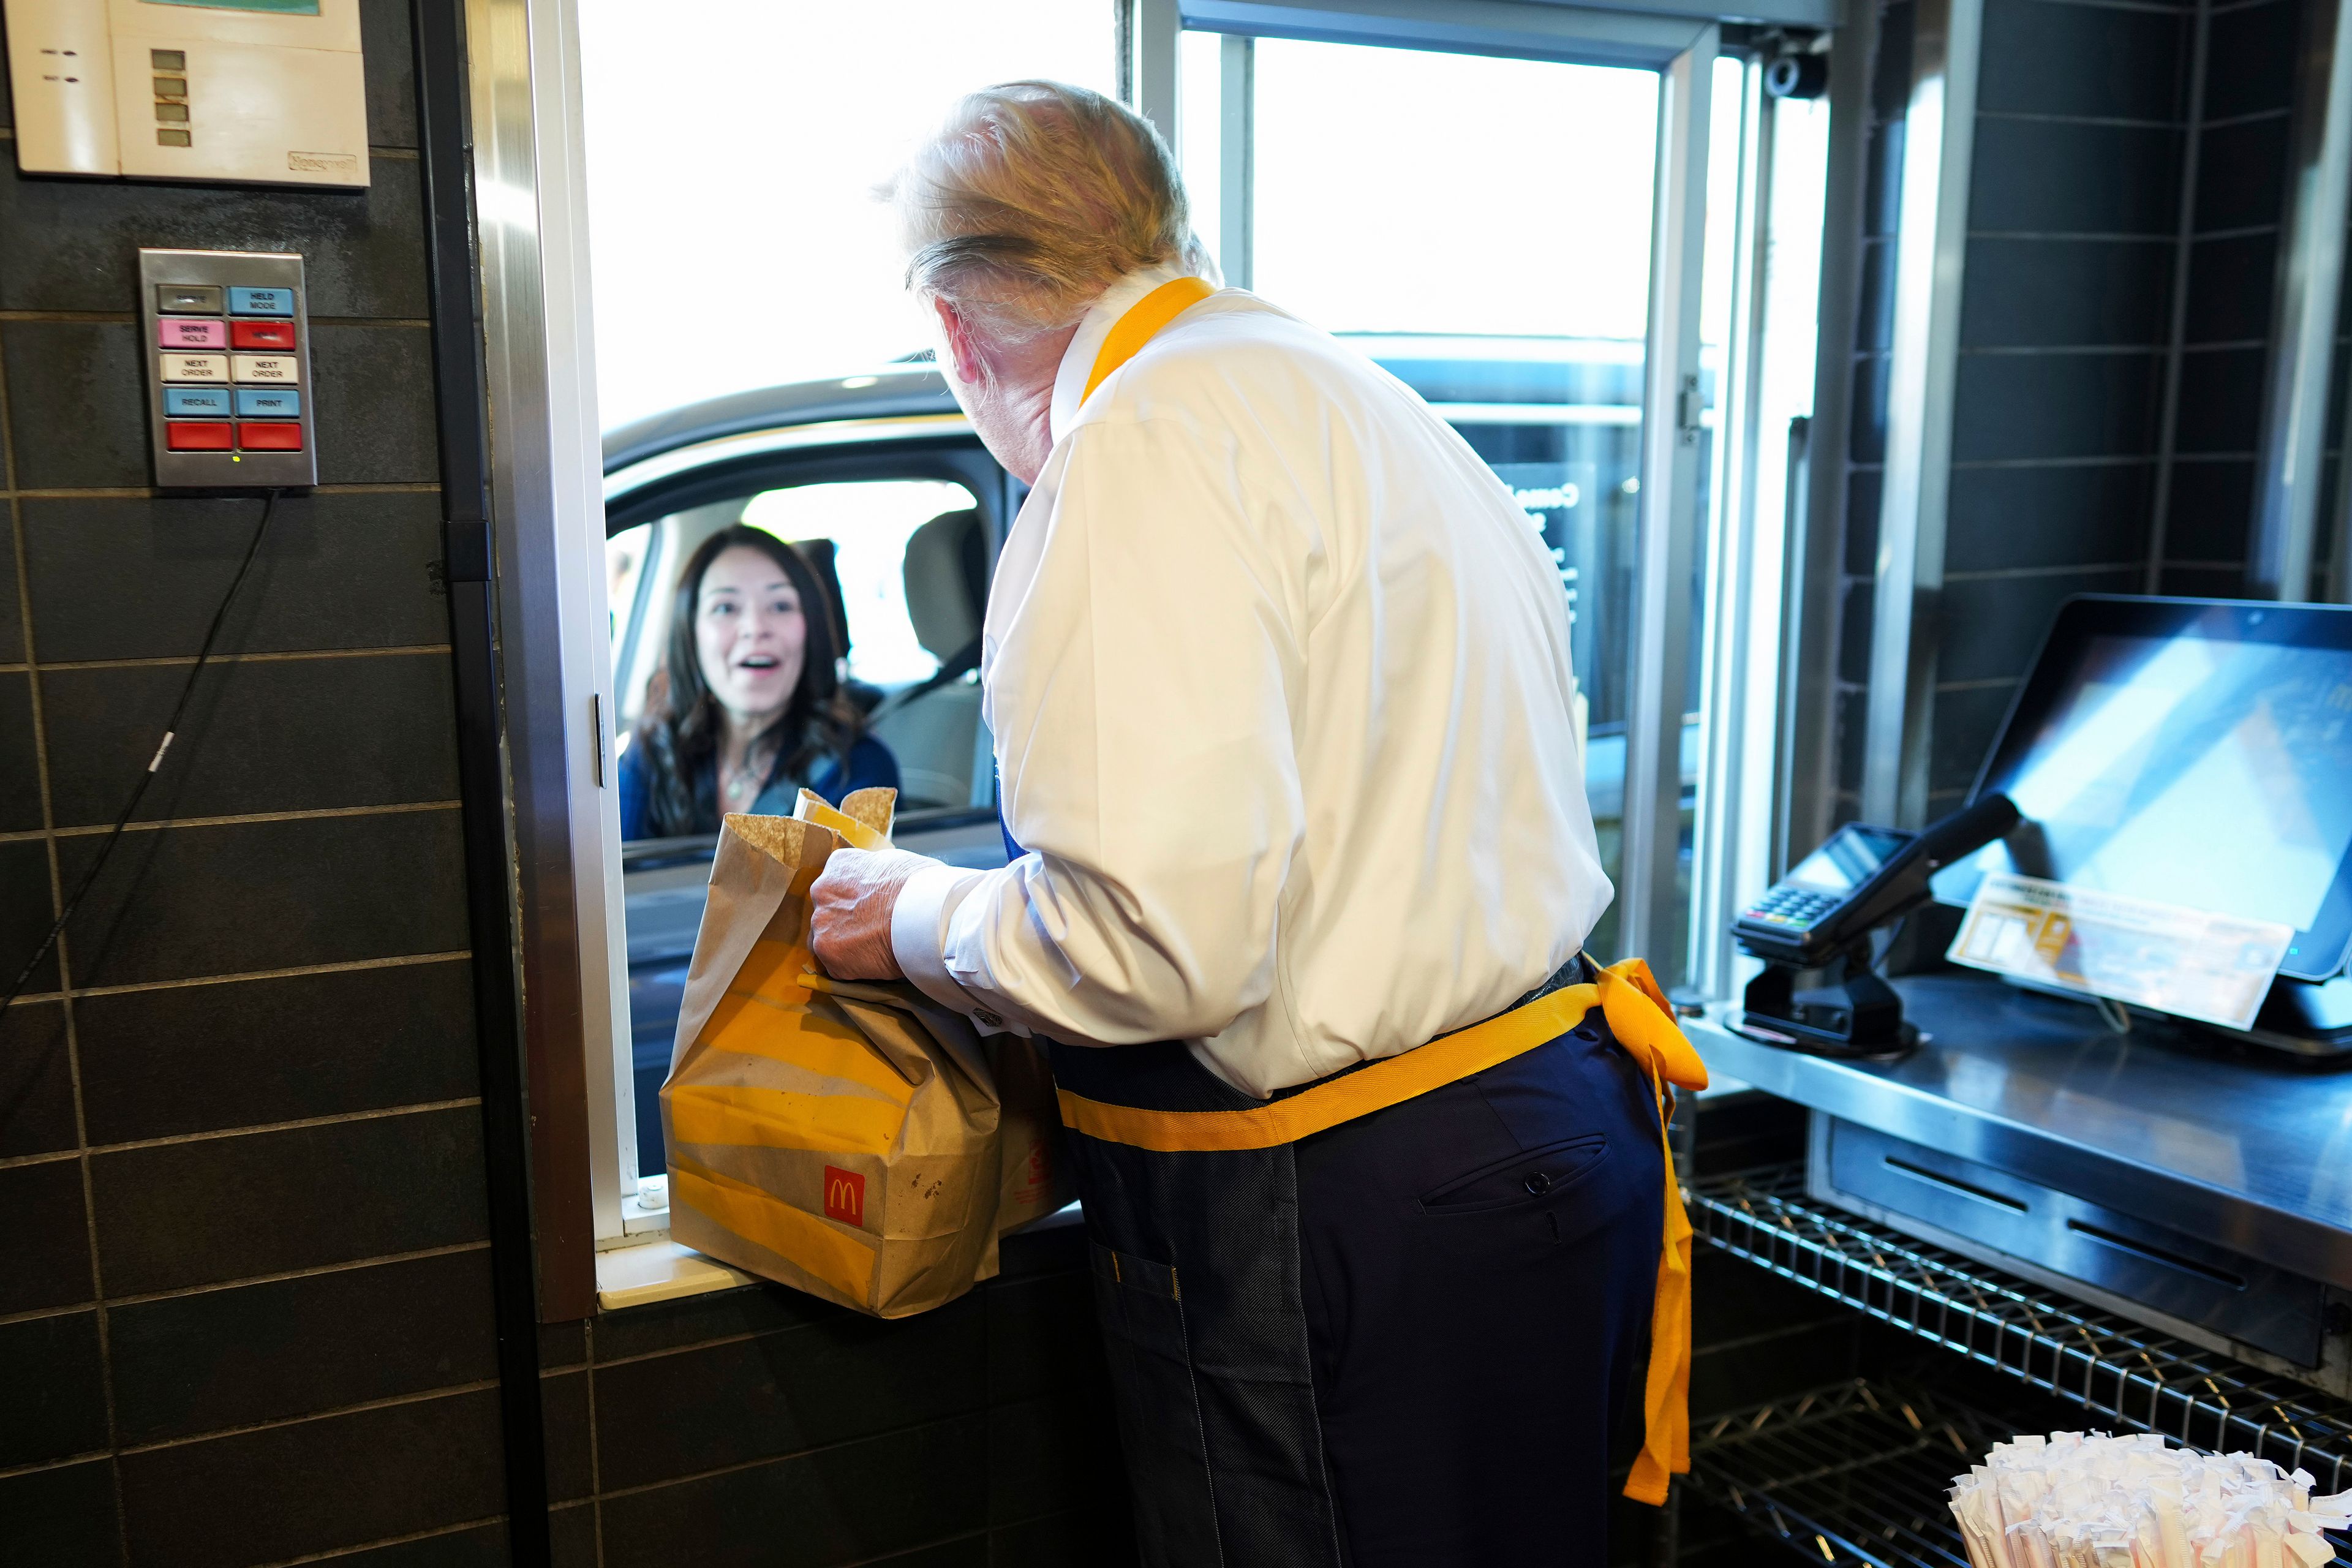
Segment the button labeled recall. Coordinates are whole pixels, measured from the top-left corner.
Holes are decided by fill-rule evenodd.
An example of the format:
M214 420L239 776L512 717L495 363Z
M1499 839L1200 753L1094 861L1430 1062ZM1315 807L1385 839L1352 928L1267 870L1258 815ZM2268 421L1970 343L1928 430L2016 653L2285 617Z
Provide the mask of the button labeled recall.
M245 451L299 451L302 449L302 429L298 423L240 424L236 426L237 445Z
M157 285L158 310L166 313L218 314L223 309L224 289L217 285Z
M226 383L228 379L228 356L215 353L167 353L162 355L162 378L167 382L190 383Z
M226 417L231 413L230 394L226 388L173 386L163 389L164 413L171 417Z
M295 358L280 355L240 354L233 355L233 380L241 383L263 383L292 384L299 380Z
M234 314L285 317L293 314L294 290L284 288L230 287L228 292L230 312Z
M238 417L293 418L300 416L300 394L298 390L241 387L236 390L236 413Z
M293 350L296 342L295 326L292 321L237 321L228 324L230 346L241 350Z
M222 348L228 346L228 325L221 321L173 317L161 320L157 322L159 346L167 349Z
M231 448L231 426L226 423L207 422L175 422L167 423L166 449L173 451L226 451Z

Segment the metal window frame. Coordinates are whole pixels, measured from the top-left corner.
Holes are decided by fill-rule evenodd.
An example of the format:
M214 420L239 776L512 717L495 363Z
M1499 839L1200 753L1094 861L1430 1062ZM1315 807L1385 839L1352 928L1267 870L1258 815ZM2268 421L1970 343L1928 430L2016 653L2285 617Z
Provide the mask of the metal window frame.
M601 468L590 299L576 5L510 0L466 0L491 458L491 500L511 858L541 1242L542 1316L575 1316L593 1307L593 1245L623 1233L623 1198L636 1178L616 790L607 787L612 748L603 731L614 709L604 598Z
M2347 207L2352 193L2352 0L2305 8L2292 123L2291 179L2280 250L2252 523L2244 584L2249 596L2297 602L2312 596ZM2347 547L2339 516L2327 592L2343 594Z
M1958 339L1984 0L1917 0L1910 91L1906 110L1895 256L1895 325L1888 379L1885 454L1874 576L1861 810L1865 820L1913 826L1926 820L1946 540Z

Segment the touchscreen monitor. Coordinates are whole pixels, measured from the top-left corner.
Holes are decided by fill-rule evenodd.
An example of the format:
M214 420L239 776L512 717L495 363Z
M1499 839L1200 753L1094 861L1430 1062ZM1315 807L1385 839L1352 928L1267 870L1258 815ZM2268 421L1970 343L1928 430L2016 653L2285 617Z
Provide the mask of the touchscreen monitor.
M2026 820L2007 838L1938 875L1934 890L1942 900L1965 904L1986 871L2004 870L2221 913L2287 924L2298 932L2282 973L2311 979L2335 973L2352 940L2352 884L2346 868L2352 840L2352 611L2329 607L2199 601L2084 597L2064 605L1976 786L2008 793Z

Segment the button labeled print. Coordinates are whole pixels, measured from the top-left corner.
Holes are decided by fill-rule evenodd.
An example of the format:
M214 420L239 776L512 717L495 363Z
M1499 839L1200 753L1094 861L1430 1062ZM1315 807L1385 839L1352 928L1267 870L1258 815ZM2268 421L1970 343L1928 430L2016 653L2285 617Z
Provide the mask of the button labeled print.
M271 389L243 387L236 392L236 412L241 417L268 417L288 418L298 417L300 413L300 393L292 389Z
M268 383L292 384L298 380L297 363L292 357L278 355L237 354L233 356L233 378L239 383Z
M223 383L228 380L228 361L226 355L211 353L167 353L162 355L162 378L166 382L191 383Z

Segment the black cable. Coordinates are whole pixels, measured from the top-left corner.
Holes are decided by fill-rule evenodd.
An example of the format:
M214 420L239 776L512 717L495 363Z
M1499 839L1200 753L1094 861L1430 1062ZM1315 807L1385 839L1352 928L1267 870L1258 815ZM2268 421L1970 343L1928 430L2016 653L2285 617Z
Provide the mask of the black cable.
M200 676L208 662L227 614L249 572L265 538L280 490L268 489L257 528L237 571L215 614L196 659L180 692L157 748L98 853L58 916L10 986L5 997L0 997L0 1012L4 1012L19 998L43 958L48 953L99 876L164 760Z

